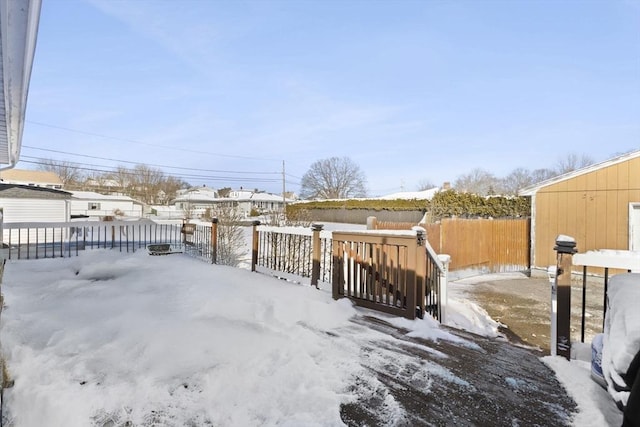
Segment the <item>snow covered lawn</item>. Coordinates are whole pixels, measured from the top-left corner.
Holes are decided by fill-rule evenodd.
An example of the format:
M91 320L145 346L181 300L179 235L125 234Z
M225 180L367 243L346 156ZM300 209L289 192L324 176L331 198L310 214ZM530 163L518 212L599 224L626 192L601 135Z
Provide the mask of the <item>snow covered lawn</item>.
M143 251L125 256L107 251L90 251L77 258L13 262L7 266L3 285L7 306L2 315L2 345L15 386L5 392L7 416L17 426L58 426L119 425L127 420L136 425L316 425L340 425L339 403L350 400L346 392L351 374L359 369L356 349L349 343L329 339L332 330L343 328L355 312L348 300L334 302L327 293L238 269L212 265L179 255L151 257Z

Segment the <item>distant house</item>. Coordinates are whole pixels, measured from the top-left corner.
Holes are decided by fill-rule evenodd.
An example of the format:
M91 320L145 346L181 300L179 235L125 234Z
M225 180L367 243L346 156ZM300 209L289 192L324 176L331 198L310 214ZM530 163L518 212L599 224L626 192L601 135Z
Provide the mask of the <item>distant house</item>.
M556 263L556 254L553 249L557 235L567 235L575 238L578 252L602 249L627 250L640 251L640 150L639 150L550 179L519 191L520 195L531 196L531 242L532 266L545 268Z
M106 217L115 217L140 218L143 216L143 204L127 196L109 195L105 195L94 192L80 191L71 191L72 197L70 201L70 210L72 218L86 218L103 219Z
M228 208L236 209L240 215L246 217L250 216L252 212L261 214L277 212L281 212L285 201L281 196L268 193L241 189L230 191L228 197L220 197L216 191L207 187L198 187L184 191L175 198L172 203L174 204L177 210L181 210L194 216L199 216L204 214L208 208L212 210Z
M106 178L88 178L84 183L83 189L93 190L101 194L108 193L108 194L117 193L123 191L123 187L117 180Z
M60 190L42 187L0 183L0 209L4 224L17 223L49 222L54 223L67 222L70 218L70 204L71 194ZM9 230L4 229L3 234L3 242L9 242ZM13 230L12 241L18 241L17 230ZM26 241L25 235L21 237Z
M208 187L196 187L186 190L180 190L176 198L171 203L175 208L178 211L182 212L182 217L195 217L204 215L207 209L216 208L218 199L219 199L217 191Z
M43 187L57 189L63 189L63 183L59 176L53 172L45 171L14 169L9 169L7 170L0 171L0 182L7 184L16 184L30 186Z

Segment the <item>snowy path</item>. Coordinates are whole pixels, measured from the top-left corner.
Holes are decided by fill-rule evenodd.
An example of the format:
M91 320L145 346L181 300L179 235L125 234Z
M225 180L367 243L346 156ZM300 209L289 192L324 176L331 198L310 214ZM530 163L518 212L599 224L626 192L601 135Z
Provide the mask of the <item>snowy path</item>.
M435 341L407 335L408 331L400 329L376 318L360 317L354 320L362 329L362 335L368 335L367 330L377 330L386 338L376 342L362 342L363 364L369 366L371 375L375 380L368 379L368 388L359 386L359 402L342 407L343 420L352 426L369 425L481 425L504 426L524 425L555 426L570 425L576 405L556 379L552 370L540 361L538 353L495 339L491 339L460 331L451 331L459 340L443 339ZM402 417L390 420L389 414Z

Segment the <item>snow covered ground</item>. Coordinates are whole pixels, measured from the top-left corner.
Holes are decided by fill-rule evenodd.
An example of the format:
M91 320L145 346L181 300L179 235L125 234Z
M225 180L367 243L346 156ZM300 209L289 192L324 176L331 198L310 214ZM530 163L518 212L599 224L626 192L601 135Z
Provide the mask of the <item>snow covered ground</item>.
M6 307L2 314L2 350L15 386L5 391L5 422L11 426L99 426L122 425L127 421L137 425L193 426L212 425L237 426L329 426L342 425L339 405L355 400L358 391L353 378L367 378L359 359L362 342L392 339L361 328L356 331L349 319L362 313L345 299L334 302L328 288L319 290L239 269L212 265L181 255L153 257L142 251L132 254L96 250L74 258L8 262L3 283ZM581 409L575 420L575 426L600 426L610 424L615 415L599 408L608 395L589 379L589 363L555 358L545 358ZM448 308L454 326L490 336L497 335L497 324L472 302L459 299L453 294ZM465 343L430 319L411 321L397 319L398 325L423 338ZM392 401L383 403L391 422L402 419L403 409ZM443 376L435 365L433 374Z

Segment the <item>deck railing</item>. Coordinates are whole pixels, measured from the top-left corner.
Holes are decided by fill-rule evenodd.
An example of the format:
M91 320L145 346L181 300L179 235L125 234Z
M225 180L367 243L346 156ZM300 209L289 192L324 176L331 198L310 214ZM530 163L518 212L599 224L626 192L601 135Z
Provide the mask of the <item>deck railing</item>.
M294 280L309 278L312 285L317 286L318 282L331 282L334 298L348 297L358 305L412 319L427 314L443 322L446 307L446 282L448 258L437 255L426 240L424 231L385 232L333 232L330 237L321 235L322 226L316 224L310 229L291 229L275 227L265 227L255 223L253 227L252 271L259 271Z
M405 317L409 319L422 318L425 313L443 322L446 285L446 268L427 242L424 231L413 231L404 235L397 232L384 233L366 232L333 232L333 298L348 297L358 305L391 314Z
M308 278L313 286L317 287L319 282L331 282L331 238L326 235L321 235L322 225L315 225L310 229L260 226L258 222L253 225L253 242L252 271L260 270L275 275L293 279Z
M276 276L294 280L309 279L312 286L319 287L320 282L331 283L334 298L348 297L359 305L409 318L422 317L426 313L443 322L446 303L446 267L427 242L423 231L378 233L364 232L322 232L322 225L314 225L310 230L259 226L254 222L253 231L251 271L267 272ZM33 259L77 256L81 251L96 249L110 249L122 252L135 252L152 244L169 244L192 256L216 264L217 248L217 220L210 225L182 224L160 224L148 221L141 222L95 221L54 223L5 223L3 229L4 257L8 259Z
M33 259L77 256L81 251L95 249L115 249L121 252L134 252L139 249L145 248L149 244L166 243L181 246L183 242L180 225L172 224L161 224L150 222L87 221L81 222L38 223L34 222L24 223L3 223L3 247L6 259Z

